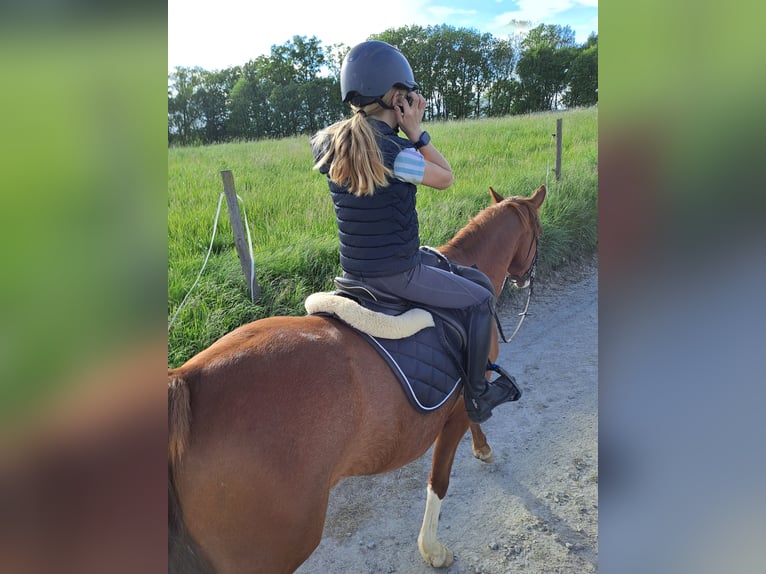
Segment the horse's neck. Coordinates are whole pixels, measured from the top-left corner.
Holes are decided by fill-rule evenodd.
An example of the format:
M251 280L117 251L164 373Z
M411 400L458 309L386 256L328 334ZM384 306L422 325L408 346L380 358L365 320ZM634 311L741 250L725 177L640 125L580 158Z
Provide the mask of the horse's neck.
M488 276L493 285L496 297L500 293L506 278L506 272L515 253L521 233L521 228L517 225L509 238L509 231L496 227L492 230L483 231L475 234L460 243L451 243L439 248L439 251L452 261L462 265L475 265Z

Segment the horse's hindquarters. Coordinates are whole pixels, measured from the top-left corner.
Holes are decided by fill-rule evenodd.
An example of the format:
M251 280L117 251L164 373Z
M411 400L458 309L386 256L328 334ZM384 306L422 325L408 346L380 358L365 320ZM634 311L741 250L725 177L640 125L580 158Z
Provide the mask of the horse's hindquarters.
M191 403L191 424L185 453L175 472L177 492L187 530L219 572L257 571L290 572L306 559L321 540L330 487L345 476L377 473L400 467L425 452L440 429L442 414L420 415L412 409L385 363L370 346L350 329L329 318L319 317L263 319L234 331L172 373L188 383Z

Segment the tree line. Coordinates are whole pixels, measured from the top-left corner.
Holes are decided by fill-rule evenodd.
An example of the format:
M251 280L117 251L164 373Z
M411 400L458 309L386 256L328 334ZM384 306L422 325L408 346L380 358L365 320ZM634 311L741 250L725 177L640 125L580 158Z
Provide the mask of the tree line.
M399 48L411 64L420 92L426 99L425 119L446 120L501 116L597 104L598 94L598 37L593 33L583 45L576 44L574 33L569 27L542 24L521 37L502 39L470 29L447 26L407 26L372 35L369 39L385 41ZM201 68L176 67L168 77L168 145L194 145L310 134L346 116L349 108L340 101L340 70L343 59L351 47L343 44L324 46L317 37L296 36L281 46L272 46L270 55L259 56L243 65L210 72Z

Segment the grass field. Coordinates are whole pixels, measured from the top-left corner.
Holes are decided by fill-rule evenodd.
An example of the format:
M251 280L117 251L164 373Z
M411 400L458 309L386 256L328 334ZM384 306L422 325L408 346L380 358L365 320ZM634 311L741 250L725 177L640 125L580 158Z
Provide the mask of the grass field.
M339 274L337 231L326 179L313 169L308 136L285 139L168 149L168 322L176 316L168 334L168 364L175 367L238 325L269 315L304 315L303 300L312 292L332 289L332 278ZM539 275L592 255L597 247L598 122L596 108L491 119L425 124L433 141L452 165L456 182L445 192L418 187L418 209L422 243L436 247L445 243L480 210L489 204L489 185L503 195L528 195L547 180L549 192L541 213L544 231L540 246ZM210 258L198 284L190 291L202 266L211 241L217 203L223 188L220 171L231 169L252 236L256 275L262 298L251 304L238 258L224 200ZM563 118L562 180L554 180L556 118ZM182 309L177 308L189 293Z

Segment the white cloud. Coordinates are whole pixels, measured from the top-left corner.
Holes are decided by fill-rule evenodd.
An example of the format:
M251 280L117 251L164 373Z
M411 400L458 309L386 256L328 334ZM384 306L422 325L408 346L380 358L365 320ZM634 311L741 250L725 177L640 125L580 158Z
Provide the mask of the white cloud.
M496 23L507 22L514 20L529 20L535 22L540 22L552 19L558 15L580 5L588 7L598 7L598 0L519 0L516 2L517 10L509 11L497 16L494 20Z
M269 54L272 45L282 45L290 41L293 36L318 37L325 47L339 42L352 46L383 30L411 25L429 26L450 22L454 25L476 27L481 14L474 8L452 8L442 0L386 0L379 6L353 4L343 0L280 0L266 13L261 3L238 0L168 0L168 69L178 66L200 66L208 70L221 69L243 64L263 54ZM490 25L480 25L481 29L501 37L515 32L508 25L511 20L531 20L534 24L555 22L555 16L568 9L580 6L597 6L597 0L518 0L518 9L497 16ZM587 27L577 21L570 25L580 39L580 28Z
M428 0L386 0L384 10L375 9L374 18L370 17L370 8L351 4L343 0L324 0L320 2L304 0L281 0L266 13L263 8L263 4L238 0L168 0L168 67L197 65L207 69L220 69L242 64L262 54L269 54L272 45L284 45L294 36L319 37L325 47L340 42L350 46L363 41L371 34L411 24L424 24L433 21L424 8Z
M496 35L512 35L529 29L519 25L512 25L511 22L530 22L532 28L542 23L550 24L560 23L559 15L580 5L590 7L597 7L598 0L519 0L517 4L518 10L505 12L496 16L488 27L490 32ZM593 18L586 23L572 22L566 24L574 31L578 42L584 42L592 31L597 31L597 18Z
M516 19L524 20L543 21L555 16L560 13L570 9L574 6L575 0L520 0L516 3L519 9L515 13L522 14Z
M460 9L447 6L428 6L425 10L438 19L446 19L453 16L474 16L477 14L477 10L473 9Z
M428 11L429 0L386 0L381 8L352 4L344 0L324 0L320 2L304 0L284 0L279 3L279 12L265 12L262 3L246 2L239 0L168 0L168 67L183 66L199 66L209 70L241 65L263 54L269 54L273 45L282 46L295 36L318 37L324 46L340 43L352 46L383 30L415 24L428 26L443 16Z

